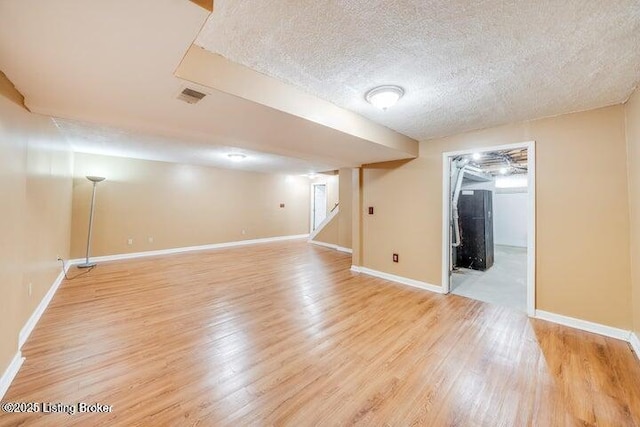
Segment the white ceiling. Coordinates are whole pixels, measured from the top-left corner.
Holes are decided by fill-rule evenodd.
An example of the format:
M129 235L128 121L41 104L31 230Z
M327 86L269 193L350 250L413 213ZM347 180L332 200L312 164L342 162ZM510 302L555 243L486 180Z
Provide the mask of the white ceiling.
M313 0L215 0L215 9L194 43L214 53L305 89L311 93L419 140L512 122L582 110L624 102L640 79L640 0L484 0L409 0L400 2L352 0L320 2ZM396 84L405 88L407 94L395 107L383 113L364 102L363 95L368 89L379 84Z

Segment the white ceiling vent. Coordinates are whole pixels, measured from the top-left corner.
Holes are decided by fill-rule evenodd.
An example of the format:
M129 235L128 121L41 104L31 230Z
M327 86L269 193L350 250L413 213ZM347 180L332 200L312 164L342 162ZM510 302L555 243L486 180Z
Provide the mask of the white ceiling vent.
M189 88L185 88L180 93L177 98L181 100L190 104L194 104L198 102L204 98L206 94Z

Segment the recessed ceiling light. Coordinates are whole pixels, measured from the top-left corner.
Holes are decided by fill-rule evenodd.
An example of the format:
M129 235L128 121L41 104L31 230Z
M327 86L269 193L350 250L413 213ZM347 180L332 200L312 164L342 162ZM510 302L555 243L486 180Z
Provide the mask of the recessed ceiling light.
M393 85L384 85L373 88L365 94L365 98L369 103L378 108L385 110L395 104L404 94L403 88Z
M243 160L247 157L245 154L239 153L231 153L226 156L229 158L229 159L235 162L239 162Z
M481 159L483 154L475 152L477 153L473 153L472 158L472 159L476 161Z

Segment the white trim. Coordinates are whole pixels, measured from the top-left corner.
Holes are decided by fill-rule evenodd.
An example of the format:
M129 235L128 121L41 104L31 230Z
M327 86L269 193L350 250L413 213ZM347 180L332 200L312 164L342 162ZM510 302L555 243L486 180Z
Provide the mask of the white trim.
M69 266L67 263L66 270L61 272L57 277L30 317L20 331L18 337L18 349L21 349L29 337L38 322L51 301L54 295L57 291L65 276L65 274L68 270Z
M540 310L536 310L535 314L535 318L574 328L593 333L630 342L631 331L620 329L588 321L574 318L553 313Z
M308 240L308 243L333 249L338 250L336 251L352 254L352 249L344 247L339 246L335 244L328 243L315 240Z
M536 311L536 214L536 162L535 141L530 141L527 145L528 177L528 218L527 241L527 312L529 316L533 316Z
M309 234L309 239L311 240L315 238L326 225L336 217L339 212L339 206L338 206L331 212L325 218L318 226L318 227Z
M257 244L307 238L308 234L283 236L246 240L196 246L175 248L151 251L111 255L105 256L92 257L90 261L98 262L102 262L137 258L163 255L167 255L179 253L217 249ZM85 261L85 258L71 260L68 264L72 265L80 264Z
M535 303L536 275L535 277L536 265L535 251L536 243L536 199L535 176L535 141L528 141L519 143L485 147L479 147L463 150L446 152L442 153L443 163L442 212L442 288L444 293L450 293L450 279L449 275L450 259L450 228L449 224L450 200L450 158L455 156L471 154L475 152L483 152L523 148L528 149L528 206L527 267L527 312L530 317L536 315Z
M315 186L321 185L325 185L325 211L328 209L326 204L328 200L328 187L327 182L316 182L310 184L310 217L309 234L312 235L314 231L314 219L315 197ZM324 223L324 219L323 222L317 226L319 230Z
M20 351L17 351L12 360L0 378L0 402L4 396L21 367L25 359L22 355Z
M633 332L631 332L629 338L629 342L631 346L635 353L636 357L640 360L640 340L637 334Z
M338 245L329 243L313 240L308 240L308 243L332 249L337 250L337 246Z
M443 294L444 292L442 287L434 285L424 282L387 273L363 267L352 266L351 267L351 271L368 275L394 282L425 290L436 293Z

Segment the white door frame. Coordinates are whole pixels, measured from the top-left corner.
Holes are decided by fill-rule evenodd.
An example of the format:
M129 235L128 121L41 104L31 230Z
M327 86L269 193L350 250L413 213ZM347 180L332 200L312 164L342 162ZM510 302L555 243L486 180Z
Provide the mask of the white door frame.
M443 218L442 223L442 287L447 295L450 291L450 278L449 274L450 262L450 177L451 157L471 154L477 152L485 152L523 148L527 148L528 172L528 205L527 248L527 315L535 316L536 298L536 268L535 264L536 226L535 149L535 140L526 142L477 148L443 153L443 186L442 199L443 209L442 214Z
M325 196L328 201L328 195L327 193L328 187L326 182L320 182L316 183L312 183L310 187L311 194L310 195L310 233L313 233L314 229L314 222L315 194L315 187L321 185L325 186ZM326 213L327 208L326 202L324 208Z

